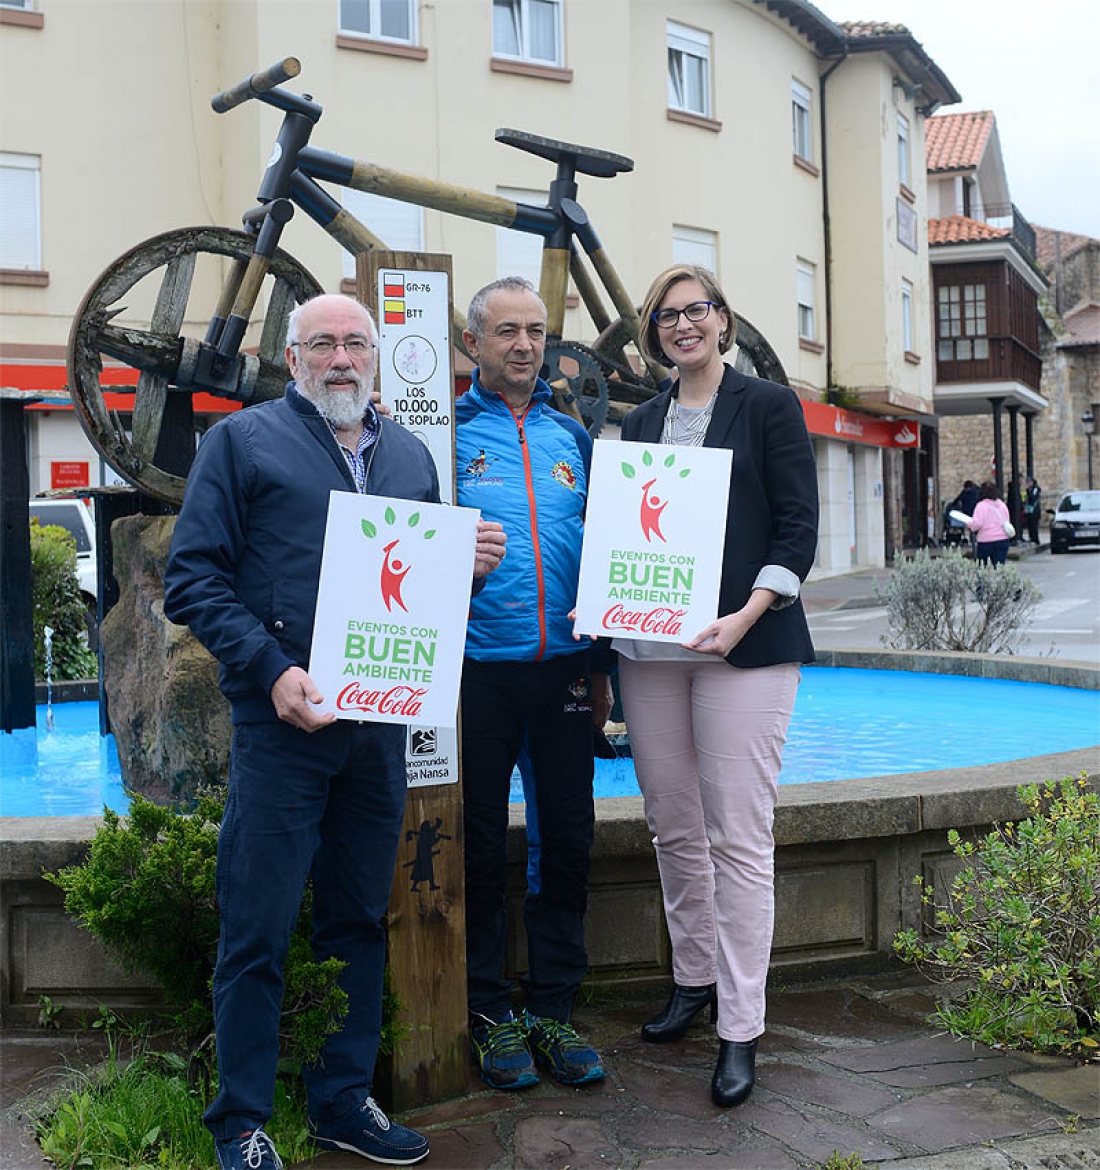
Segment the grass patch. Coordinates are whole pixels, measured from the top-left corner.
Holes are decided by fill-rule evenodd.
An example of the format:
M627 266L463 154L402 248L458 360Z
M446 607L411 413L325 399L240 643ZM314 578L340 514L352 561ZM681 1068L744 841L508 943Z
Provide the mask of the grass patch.
M62 1095L42 1107L34 1119L35 1133L46 1158L64 1170L155 1167L164 1170L191 1170L216 1164L213 1141L202 1123L203 1109L217 1088L205 1071L189 1076L188 1061L177 1053L154 1051L144 1038L122 1044L112 1035L106 1060L94 1068L73 1072ZM305 1105L297 1079L278 1078L273 1118L265 1128L287 1163L307 1159L315 1151L308 1138Z

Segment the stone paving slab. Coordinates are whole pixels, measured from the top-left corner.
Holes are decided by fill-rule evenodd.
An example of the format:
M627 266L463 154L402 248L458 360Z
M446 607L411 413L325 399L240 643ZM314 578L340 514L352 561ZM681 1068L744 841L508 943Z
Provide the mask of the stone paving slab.
M899 1098L897 1094L869 1083L865 1078L833 1076L805 1066L777 1062L757 1065L757 1087L805 1103L811 1103L858 1118L863 1118L896 1104Z
M868 1119L868 1125L887 1137L908 1143L930 1153L1047 1131L1060 1132L1064 1121L1052 1113L1048 1103L991 1084L948 1087L910 1099Z
M1008 1078L1011 1083L1034 1095L1054 1104L1058 1107L1079 1118L1093 1120L1100 1118L1100 1065L1087 1065L1071 1068L1060 1068L1036 1070L1012 1075Z
M809 1106L798 1107L774 1097L761 1099L755 1094L741 1110L746 1114L744 1120L755 1129L769 1135L816 1165L826 1160L835 1150L847 1155L858 1150L865 1161L891 1160L913 1151L848 1118L840 1118Z
M911 1088L927 1088L948 1084L978 1080L1026 1069L1028 1064L1023 1059L946 1035L927 1036L822 1055L822 1061L854 1072L866 1074L887 1085Z
M1073 1135L1051 1135L942 1154L929 1158L924 1156L891 1163L890 1170L1100 1170L1100 1130Z

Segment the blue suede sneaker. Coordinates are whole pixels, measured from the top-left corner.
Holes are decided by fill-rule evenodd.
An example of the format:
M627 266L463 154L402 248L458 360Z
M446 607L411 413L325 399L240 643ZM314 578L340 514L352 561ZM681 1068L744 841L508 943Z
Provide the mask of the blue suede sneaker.
M220 1170L282 1170L283 1164L271 1140L261 1127L236 1137L215 1142L217 1162Z
M536 1017L525 1011L522 1022L532 1052L537 1062L547 1066L552 1077L561 1083L573 1085L595 1082L603 1078L605 1074L599 1054L581 1038L571 1024L546 1017Z
M499 1024L480 1016L471 1017L469 1032L472 1053L482 1079L492 1087L502 1090L514 1090L537 1084L539 1080L527 1042L525 1026L510 1013Z
M314 1143L325 1148L346 1150L378 1163L393 1165L411 1165L425 1158L429 1151L429 1144L426 1138L413 1130L391 1121L372 1097L368 1097L362 1105L334 1121L321 1123L315 1127L312 1137Z

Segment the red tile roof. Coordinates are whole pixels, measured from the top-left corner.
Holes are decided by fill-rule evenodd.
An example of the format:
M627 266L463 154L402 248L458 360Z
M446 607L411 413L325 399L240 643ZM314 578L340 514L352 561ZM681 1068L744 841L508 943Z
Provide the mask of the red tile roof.
M1055 239L1060 236L1060 251L1063 260L1084 247L1100 242L1090 236L1048 228L1033 224L1032 226L1036 234L1036 258L1041 267L1048 269L1055 263Z
M1062 347L1070 347L1100 344L1100 305L1090 304L1065 316L1063 320L1069 335L1058 343Z
M886 35L911 35L909 28L903 24L871 21L855 21L851 22L837 22L842 29L851 37L872 37Z
M968 112L938 115L928 118L925 126L926 164L928 172L961 170L978 167L994 124L993 111Z
M1010 238L1013 232L1008 228L999 228L959 215L953 215L948 217L928 219L928 241L930 245L959 243Z

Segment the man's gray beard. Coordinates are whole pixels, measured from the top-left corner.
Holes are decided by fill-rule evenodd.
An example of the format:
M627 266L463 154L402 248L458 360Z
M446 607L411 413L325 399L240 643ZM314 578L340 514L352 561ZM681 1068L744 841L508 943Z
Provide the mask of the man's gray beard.
M351 426L362 421L370 399L371 382L354 370L348 371L358 382L356 390L331 390L326 384L323 376L300 370L296 385L300 393L313 404L319 413L338 429ZM343 377L345 371L339 371Z

